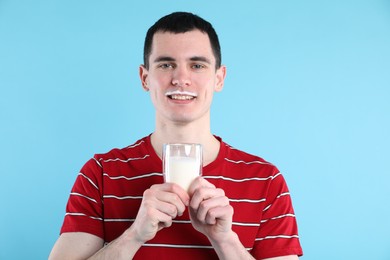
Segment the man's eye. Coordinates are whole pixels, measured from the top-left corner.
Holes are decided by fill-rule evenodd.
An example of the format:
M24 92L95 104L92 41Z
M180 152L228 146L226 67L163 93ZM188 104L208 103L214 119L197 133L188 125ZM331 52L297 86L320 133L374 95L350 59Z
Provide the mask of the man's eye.
M195 69L201 69L205 67L204 65L200 64L194 64L192 67Z
M161 64L160 63L159 68L166 69L173 68L173 65L171 64Z

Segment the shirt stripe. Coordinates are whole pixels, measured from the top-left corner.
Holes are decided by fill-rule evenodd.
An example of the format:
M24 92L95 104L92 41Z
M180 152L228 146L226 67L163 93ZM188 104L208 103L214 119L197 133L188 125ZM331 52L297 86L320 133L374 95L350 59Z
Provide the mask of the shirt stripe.
M151 155L147 154L145 156L141 157L131 158L125 159L115 158L103 160L103 162L107 163L108 162L117 162L117 161L126 163L130 161L139 160L143 160L149 157Z
M236 222L232 222L233 225L240 226L245 226L256 227L260 226L260 223L248 223Z
M178 248L183 248L200 249L213 249L213 247L212 246L200 245L188 245L170 244L156 244L146 243L141 246L152 247L161 247ZM253 248L244 248L247 250L251 250Z
M249 165L250 164L267 164L269 165L270 163L262 161L257 161L259 160L253 161L249 161L247 162L242 160L236 161L226 158L225 159L225 160L232 163L239 164L241 163Z
M136 220L134 219L118 219L106 218L105 217L104 222L133 222Z
M284 196L288 196L291 194L288 192L284 192L286 193L282 193L275 198L278 199ZM268 205L267 207L265 207L263 211L267 211L273 204Z
M99 161L95 158L92 159L97 163L100 168L103 168Z
M142 196L122 196L108 195L104 195L103 198L106 199L116 199L120 200L133 199L141 199L144 197Z
M77 196L79 196L87 199L94 202L95 203L96 203L98 202L94 199L79 193L73 192L71 192L70 195Z
M262 178L258 177L246 178L241 179L237 179L221 176L202 176L206 179L221 179L230 181L235 182L255 181L265 181L271 179L273 179L277 176L271 176Z
M283 193L277 196L277 199L283 196L286 196L291 194L288 192L284 192L286 193Z
M262 199L257 200L249 199L229 199L230 202L241 202L254 203L258 203L266 201L266 199L264 198Z
M163 247L180 248L196 248L209 249L213 249L213 247L212 246L194 245L186 245L168 244L154 244L146 243L142 245L144 246L157 247Z
M83 216L88 217L92 219L103 221L103 219L99 217L90 216L83 213L71 212L66 212L65 216Z
M295 219L295 214L285 214L278 216L268 219L261 220L261 223L264 223L270 220L274 220L286 217L294 217Z
M121 175L123 176L110 176L109 174L105 173L103 173L103 176L105 176L113 180L124 179L129 181L137 179L150 177L153 176L163 176L163 174L161 173L152 173L148 174L140 175L133 177L128 177Z
M80 176L84 177L86 179L97 189L98 189L98 187L89 177L84 174L80 172L79 175Z
M299 238L299 236L297 235L277 235L273 236L268 236L261 238L256 238L255 241L260 241L268 239L275 239L279 238L288 239L295 238Z
M141 141L132 145L127 146L125 149L129 149L134 148L140 145L146 141L141 140Z

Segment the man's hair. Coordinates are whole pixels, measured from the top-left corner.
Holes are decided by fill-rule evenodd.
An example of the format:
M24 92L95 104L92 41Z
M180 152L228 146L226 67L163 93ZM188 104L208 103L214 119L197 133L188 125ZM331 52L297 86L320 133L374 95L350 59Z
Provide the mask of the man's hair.
M149 55L150 57L153 41L153 37L155 33L160 32L166 32L175 33L175 34L188 32L194 30L199 30L204 33L208 35L213 53L216 61L216 70L221 66L221 51L218 37L213 27L209 22L198 16L194 14L186 12L175 12L161 18L152 26L151 26L147 32L144 45L144 65L148 70L149 66Z

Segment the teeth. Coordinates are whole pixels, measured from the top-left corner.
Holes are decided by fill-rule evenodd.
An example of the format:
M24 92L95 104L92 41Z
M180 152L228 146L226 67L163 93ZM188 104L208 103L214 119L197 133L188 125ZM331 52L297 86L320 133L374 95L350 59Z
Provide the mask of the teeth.
M193 96L181 95L171 95L171 98L177 100L189 100L194 98Z
M174 100L191 100L197 97L197 94L193 92L187 91L177 90L167 91L166 96Z

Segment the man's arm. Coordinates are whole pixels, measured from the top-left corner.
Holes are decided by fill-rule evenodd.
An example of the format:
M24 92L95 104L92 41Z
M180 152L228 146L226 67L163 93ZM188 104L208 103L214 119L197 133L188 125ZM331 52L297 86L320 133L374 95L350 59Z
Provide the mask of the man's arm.
M49 257L49 260L74 259L76 260L80 259L87 259L91 257L90 259L109 259L111 256L111 259L121 259L118 254L121 253L123 254L125 259L129 259L129 255L133 255L131 251L125 252L124 250L132 248L129 246L125 246L126 243L124 238L122 236L109 245L103 248L103 240L96 236L87 233L77 232L73 232L71 233L66 233L62 234L55 244ZM286 256L273 258L268 258L263 260L297 260L298 256L290 256ZM121 243L125 248L120 248ZM130 241L127 242L134 245L135 244ZM98 253L94 253L98 251ZM92 257L90 256L95 255Z
M172 220L178 215L182 215L189 200L188 194L182 188L175 184L166 183L154 185L144 192L142 202L135 221L122 235L104 247L104 240L92 234L79 232L63 233L54 246L49 258L50 260L71 259L131 259L142 245L147 241L153 238L160 229L171 226Z
M233 207L229 204L229 200L225 195L223 189L218 189L212 184L202 178L197 178L193 183L190 188L191 199L190 204L190 215L192 224L194 228L208 237L219 258L227 260L230 259L234 260L241 259L254 259L252 255L248 252L242 244L237 235L232 229ZM295 255L291 255L289 256L285 256L273 258L269 258L266 260L295 260L299 257Z
M57 241L49 257L49 260L74 259L74 260L89 259L128 259L136 253L142 244L134 238L130 229L125 231L122 235L107 246L103 247L103 239L91 234L80 232L63 233Z
M68 233L64 233L59 237L54 246L49 256L49 260L72 259L86 259L94 254L103 247L103 239L96 236L88 233L78 232L72 232Z

